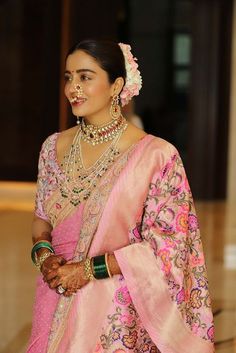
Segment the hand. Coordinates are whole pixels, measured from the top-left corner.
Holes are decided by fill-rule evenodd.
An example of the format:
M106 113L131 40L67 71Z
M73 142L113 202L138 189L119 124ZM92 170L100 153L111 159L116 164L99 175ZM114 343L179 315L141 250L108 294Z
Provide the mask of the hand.
M44 281L47 282L46 277L52 271L58 269L58 268L66 263L66 260L62 257L58 255L55 255L51 254L53 255L45 259L41 267L41 272L44 278Z
M89 282L89 281L84 278L84 261L77 263L68 263L62 266L61 266L54 270L50 271L51 272L46 275L46 280L49 284L50 289L55 289L60 285L67 290L62 294L65 296L69 296L77 292L78 288L79 289Z

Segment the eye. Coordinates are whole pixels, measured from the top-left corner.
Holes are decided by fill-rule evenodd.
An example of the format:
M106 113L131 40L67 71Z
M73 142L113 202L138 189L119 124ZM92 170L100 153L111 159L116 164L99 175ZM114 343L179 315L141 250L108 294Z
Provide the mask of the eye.
M67 81L71 82L73 79L71 75L67 74L64 75L64 80Z
M92 79L87 75L86 74L82 74L80 77L81 81L85 81L90 80Z

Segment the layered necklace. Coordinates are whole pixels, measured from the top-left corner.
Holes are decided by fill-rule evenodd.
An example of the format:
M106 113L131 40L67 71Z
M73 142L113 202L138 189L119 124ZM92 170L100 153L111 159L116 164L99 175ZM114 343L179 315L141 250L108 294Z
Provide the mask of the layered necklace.
M70 203L75 206L88 199L92 191L96 186L99 180L108 169L111 164L116 160L120 153L117 147L120 138L123 132L128 127L125 119L122 115L120 118L101 126L87 125L82 121L73 140L69 153L64 156L61 166L64 168L66 177L64 183L61 185L60 190L62 197L69 199ZM108 147L91 167L86 168L83 161L81 149L81 140L85 141L90 144L94 145L108 141L112 141Z

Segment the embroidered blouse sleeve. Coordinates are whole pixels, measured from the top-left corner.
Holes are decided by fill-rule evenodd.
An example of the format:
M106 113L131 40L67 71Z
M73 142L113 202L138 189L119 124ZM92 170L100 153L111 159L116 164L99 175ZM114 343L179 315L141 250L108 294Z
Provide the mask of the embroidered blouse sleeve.
M55 187L55 181L53 175L56 174L55 165L54 151L55 147L55 141L57 134L53 134L46 139L43 144L40 152L38 166L37 190L36 194L35 207L35 215L40 218L44 220L50 222L46 213L44 205L46 200L50 195L52 191L53 187Z

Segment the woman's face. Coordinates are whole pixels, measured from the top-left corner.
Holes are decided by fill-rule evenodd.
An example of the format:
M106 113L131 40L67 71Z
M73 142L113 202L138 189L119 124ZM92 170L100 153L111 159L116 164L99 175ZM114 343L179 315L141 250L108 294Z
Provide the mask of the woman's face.
M109 83L107 72L101 68L95 59L81 50L78 50L67 57L65 72L65 80L66 80L64 92L72 107L72 111L75 116L88 117L93 117L106 114L109 112L111 98L114 93L114 84Z

